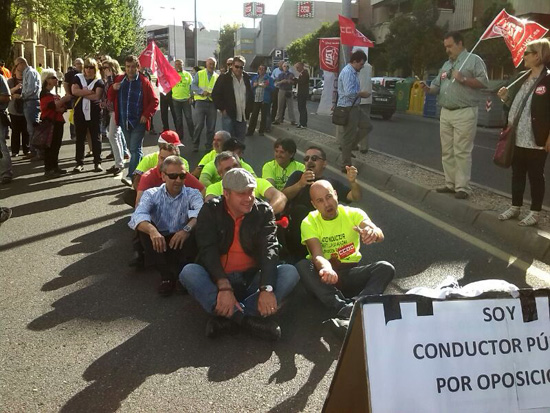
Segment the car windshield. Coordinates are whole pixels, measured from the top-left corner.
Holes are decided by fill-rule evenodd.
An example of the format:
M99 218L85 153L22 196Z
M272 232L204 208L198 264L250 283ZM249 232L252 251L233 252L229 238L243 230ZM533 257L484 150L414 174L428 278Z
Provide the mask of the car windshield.
M372 86L373 90L378 92L383 91L387 91L388 89L383 86L379 84L373 84Z

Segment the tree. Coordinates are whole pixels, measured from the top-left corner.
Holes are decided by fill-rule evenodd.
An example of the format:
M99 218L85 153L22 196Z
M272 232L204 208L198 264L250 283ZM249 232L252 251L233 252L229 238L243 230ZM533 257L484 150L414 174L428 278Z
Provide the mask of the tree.
M401 15L393 19L390 25L390 33L386 38L384 44L386 50L388 66L392 70L401 70L404 76L416 75L422 78L427 68L439 66L445 58L445 53L442 44L442 39L445 29L436 25L439 15L436 2L432 0L414 0L411 13Z
M224 62L230 57L234 57L235 41L235 32L239 29L239 25L235 23L231 25L227 24L223 26L220 32L220 36L218 41L219 49L219 57L220 67L222 66L222 62Z

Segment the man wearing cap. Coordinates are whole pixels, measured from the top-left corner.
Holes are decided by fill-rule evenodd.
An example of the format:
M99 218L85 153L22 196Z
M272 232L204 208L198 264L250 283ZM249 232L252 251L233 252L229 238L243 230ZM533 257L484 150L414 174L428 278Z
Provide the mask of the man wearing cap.
M137 189L142 175L149 170L156 167L158 163L159 152L154 152L154 153L144 156L135 169L131 185L135 189ZM180 141L177 132L170 130L165 130L160 135L158 141L159 150L163 149L167 149L174 153L173 147L183 146ZM189 169L189 165L186 159L182 158L187 172ZM178 156L179 154L179 148L178 150Z
M306 151L304 158L305 171L296 171L290 175L282 192L288 197L288 210L290 222L285 235L286 241L285 249L291 254L290 262L305 258L307 251L301 242L300 227L301 222L314 208L311 203L309 192L311 184L316 181L322 179L328 180L336 191L340 200L346 203L361 200L361 189L356 180L357 174L357 169L351 165L347 167L346 176L349 186L342 183L338 180L323 176L327 165L326 154L323 149L315 146L310 146Z
M137 230L145 252L146 261L152 261L162 277L158 290L159 294L166 296L171 295L176 286L177 276L185 264L193 261L196 254L196 248L192 232L196 224L196 219L204 203L200 192L196 189L185 187L184 182L187 174L182 160L176 156L169 156L164 161L161 168L163 184L159 187L152 188L145 191L129 223L130 228Z
M192 82L191 89L194 93L195 107L195 128L193 136L193 151L198 152L200 144L200 140L204 125L206 122L206 132L205 147L208 152L212 149L212 141L216 125L217 116L216 107L212 99L212 93L219 75L214 70L217 62L215 58L209 57L206 61L206 68L202 70L198 71Z
M176 118L176 130L179 136L180 140L184 140L184 129L183 118L185 117L186 122L191 138L194 131L194 125L192 115L192 110L191 106L192 100L191 89L192 75L183 68L183 62L180 58L175 61L175 68L180 76L180 82L175 85L172 89L172 97L174 110Z
M245 60L242 56L234 56L233 63L230 71L220 76L216 84L212 93L212 97L217 109L222 113L222 125L223 129L228 131L232 136L244 143L247 127L246 123L252 111L254 103L254 98L251 87L250 78L246 72L244 72Z
M286 205L286 196L274 187L268 180L260 178L256 178L257 187L254 195L267 201L271 206L275 215L282 213ZM225 174L232 169L242 167L238 156L232 152L228 151L224 151L217 155L215 159L215 164L219 175L222 179ZM222 182L220 181L208 186L205 197L205 203L217 196L221 196L223 192Z
M259 337L270 340L278 340L281 335L281 329L272 317L278 310L283 300L292 290L298 281L298 275L295 267L287 264L279 265L278 246L275 221L272 209L267 203L257 200L254 196L256 181L252 174L240 167L227 172L222 180L223 196L213 199L205 204L197 220L196 234L199 253L195 264L188 264L180 274L180 280L190 293L201 305L206 312L212 315L207 324L206 335L212 337L230 331L239 326Z
M349 320L353 306L353 299L345 297L360 297L366 295L382 294L396 273L393 265L385 261L379 261L368 265L358 266L361 259L360 244L370 245L384 241L384 235L381 229L373 223L365 212L358 208L339 205L337 193L328 180L318 180L310 186L311 202L315 208L301 223L301 231L302 243L306 245L309 252L308 257L296 265L304 286L320 300L325 306L334 310L338 319ZM347 322L342 323L336 322L337 327L347 328Z
M203 168L207 164L215 159L216 155L222 152L223 144L232 138L229 132L221 130L216 132L213 139L213 149L202 157L195 169L192 173L195 177L199 178Z
M230 151L236 154L239 158L242 169L243 168L250 172L253 176L257 176L256 175L253 169L249 164L244 161L242 157L245 147L244 143L234 138L232 138L224 143L222 147L223 151ZM199 179L206 187L214 183L221 181L221 178L218 173L214 161L211 161L204 166L201 172Z

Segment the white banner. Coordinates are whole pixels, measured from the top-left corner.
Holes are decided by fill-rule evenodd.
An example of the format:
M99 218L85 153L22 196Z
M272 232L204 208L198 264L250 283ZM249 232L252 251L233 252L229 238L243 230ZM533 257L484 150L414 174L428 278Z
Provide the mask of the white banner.
M468 300L433 302L433 315L417 316L417 303L400 302L401 318L386 322L383 303L363 304L363 325L372 412L397 412L418 413L435 412L457 413L470 412L497 413L520 412L550 412L550 330L549 299L544 297L536 297L536 318L524 323L521 301L513 298Z
M332 113L332 108L335 103L332 103L335 101L337 93L337 88L338 74L332 72L324 71L323 78L324 85L320 101L318 106L317 113L319 115L325 115L330 116Z

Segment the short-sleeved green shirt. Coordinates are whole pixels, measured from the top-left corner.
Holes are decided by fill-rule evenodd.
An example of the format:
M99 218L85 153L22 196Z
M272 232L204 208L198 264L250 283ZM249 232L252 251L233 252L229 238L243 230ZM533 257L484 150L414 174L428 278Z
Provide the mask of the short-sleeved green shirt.
M217 155L218 154L215 149L211 149L213 150L206 154L205 154L198 164L198 166L203 166L215 160L215 158Z
M154 152L154 153L144 156L136 168L135 171L136 174L141 175L147 171L157 166L158 162L158 152ZM184 157L179 157L183 160L186 171L189 171L189 166L188 162Z
M184 70L184 71L178 73L181 79L172 89L172 98L176 100L181 101L189 99L191 93L191 89L192 77L190 73Z
M317 210L310 212L306 218L301 222L301 236L302 244L305 244L307 240L317 238L321 244L324 258L328 260L334 258L345 263L356 263L361 260L360 245L360 238L359 233L354 230L354 227L359 225L363 221L369 219L367 214L361 209L342 205L338 205L338 216L332 220L324 220L321 215ZM311 259L310 252L306 258Z
M443 107L449 109L455 109L469 107L477 107L481 95L479 89L474 89L464 85L457 81L453 82L452 72L459 69L465 61L464 65L460 71L467 78L475 78L487 87L488 83L487 71L484 61L478 56L473 54L468 58L469 52L464 50L455 61L447 60L440 70L438 75L431 84L439 88L438 104Z
M298 171L305 171L305 165L299 162L292 160L286 168L282 168L277 162L276 159L265 163L262 169L262 178L267 179L271 179L274 181L276 189L281 190L285 187L286 182L288 178L293 172Z
M204 165L200 174L199 181L207 187L212 184L221 181L221 178L218 173L215 165L214 160ZM242 167L251 173L256 177L256 175L252 167L248 164L241 158L240 161Z
M260 178L256 178L257 186L255 191L255 195L265 200L265 192L270 188L274 186L268 181L264 179ZM209 195L220 196L224 193L223 192L222 181L215 182L217 183L209 185L205 193L205 197Z

